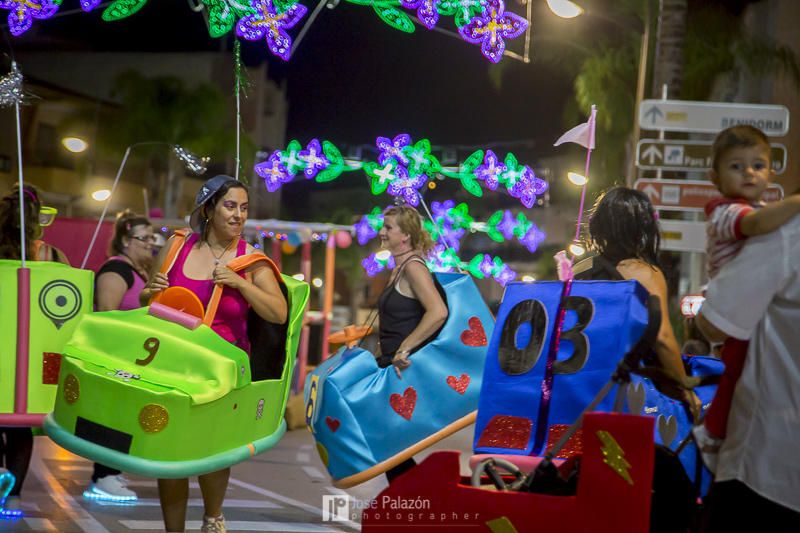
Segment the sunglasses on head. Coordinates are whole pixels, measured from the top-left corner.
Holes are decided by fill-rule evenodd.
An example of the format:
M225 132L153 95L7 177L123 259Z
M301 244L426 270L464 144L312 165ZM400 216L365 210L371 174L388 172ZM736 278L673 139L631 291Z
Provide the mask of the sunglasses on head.
M143 243L156 243L157 239L155 235L148 235L144 236L131 236L131 238L139 241Z

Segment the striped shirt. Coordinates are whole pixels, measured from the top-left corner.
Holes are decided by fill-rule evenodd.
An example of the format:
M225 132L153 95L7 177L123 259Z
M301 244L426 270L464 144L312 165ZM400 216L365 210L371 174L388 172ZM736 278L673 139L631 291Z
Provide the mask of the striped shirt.
M709 202L705 208L707 219L707 256L708 262L707 266L709 279L713 279L722 267L735 257L743 246L746 237L741 230L742 218L756 208L742 199L718 198Z

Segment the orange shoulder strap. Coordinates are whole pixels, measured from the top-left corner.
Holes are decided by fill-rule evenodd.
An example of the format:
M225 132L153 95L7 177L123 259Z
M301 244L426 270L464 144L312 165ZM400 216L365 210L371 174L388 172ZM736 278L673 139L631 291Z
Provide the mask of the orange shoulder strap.
M185 244L188 237L191 232L185 229L175 230L172 240L172 242L162 263L160 270L161 273L168 274L172 267L173 267L179 253Z
M184 229L175 231L169 248L159 271L162 273L167 274L171 269L173 267L179 253L185 244L188 236L191 232ZM152 304L158 294L153 294L148 302Z
M261 253L253 253L240 256L227 263L227 267L236 272L238 272L256 264L262 263L273 271L278 283L283 283L280 271L273 261ZM216 314L223 288L221 285L215 285L212 295L207 306L206 313L202 322L210 327Z

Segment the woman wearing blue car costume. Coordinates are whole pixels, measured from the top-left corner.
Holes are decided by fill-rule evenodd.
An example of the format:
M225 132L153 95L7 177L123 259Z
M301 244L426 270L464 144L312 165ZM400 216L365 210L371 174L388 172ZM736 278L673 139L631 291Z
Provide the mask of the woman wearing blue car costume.
M647 366L658 368L660 377L653 376L653 381L659 391L685 404L691 413L690 423L698 420L703 404L693 389L700 382L699 378L687 375L678 343L669 319L666 281L657 261L660 239L657 213L648 198L640 191L619 187L603 193L595 203L589 223L589 232L592 244L598 255L579 263L575 268L576 279L605 280L635 279L651 293L659 298L662 318L657 337L650 353L643 356ZM681 455L673 455L668 441L657 448L651 514L651 532L686 530L694 515L697 496L703 494L709 479L697 469L697 457L690 463L685 462L687 454L691 456L697 453L686 449ZM694 473L692 481L684 475L683 470ZM678 431L688 431L688 427L684 427Z
M653 364L658 365L668 379L658 385L663 392L687 404L695 420L699 415L702 403L692 389L697 380L688 376L682 362L679 345L668 317L666 280L658 265L657 257L660 241L657 213L646 195L632 189L618 187L608 190L596 200L588 226L591 242L598 255L579 263L574 270L577 279L615 280L635 279L660 300L662 321L654 348Z
M393 365L398 376L402 379L402 370L409 367L412 363L409 356L436 336L448 317L448 308L442 296L443 289L428 270L424 258L434 246L430 237L422 228L420 215L414 208L407 206L395 206L384 211L384 224L378 235L383 247L392 253L396 266L385 289L381 293L378 304L380 354L377 358L378 366L382 368ZM412 458L387 471L386 476L390 482L416 464Z

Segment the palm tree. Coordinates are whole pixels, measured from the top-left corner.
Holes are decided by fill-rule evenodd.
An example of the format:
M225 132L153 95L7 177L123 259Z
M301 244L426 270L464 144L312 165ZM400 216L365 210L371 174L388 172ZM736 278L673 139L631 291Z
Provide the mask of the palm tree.
M685 40L687 28L688 0L659 0L658 22L653 79L652 97L657 98L661 97L663 84L667 86L669 96L675 97L680 94L683 80L685 60Z

